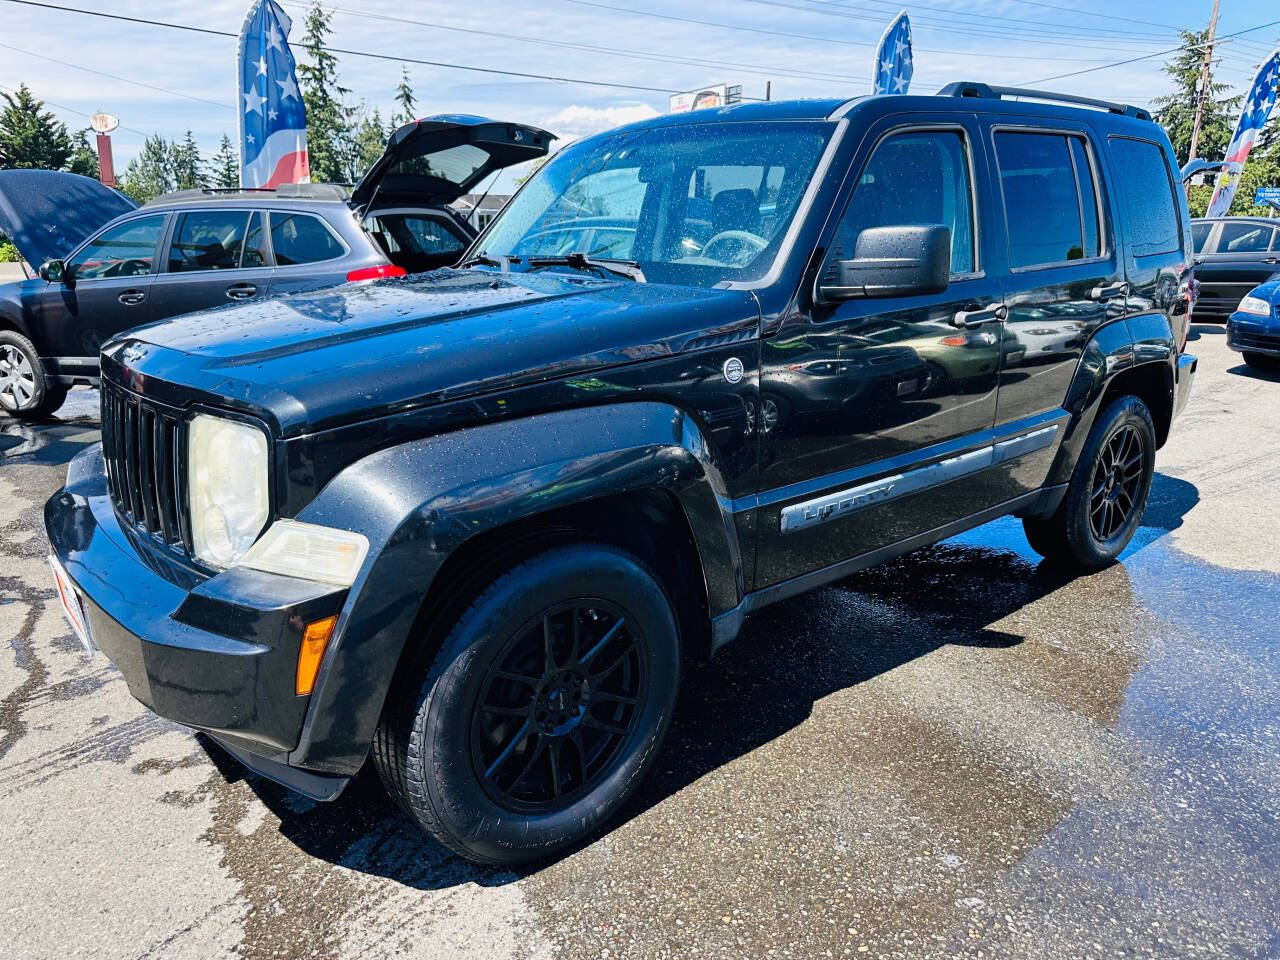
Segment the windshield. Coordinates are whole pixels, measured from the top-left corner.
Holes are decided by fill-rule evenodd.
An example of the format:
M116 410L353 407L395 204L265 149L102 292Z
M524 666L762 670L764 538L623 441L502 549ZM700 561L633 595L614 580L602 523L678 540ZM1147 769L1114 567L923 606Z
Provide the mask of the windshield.
M593 139L562 149L508 205L476 249L485 255L527 259L581 253L593 258L635 261L650 281L714 287L724 281L750 281L765 276L776 257L833 128L825 123L755 122L698 124L642 129Z

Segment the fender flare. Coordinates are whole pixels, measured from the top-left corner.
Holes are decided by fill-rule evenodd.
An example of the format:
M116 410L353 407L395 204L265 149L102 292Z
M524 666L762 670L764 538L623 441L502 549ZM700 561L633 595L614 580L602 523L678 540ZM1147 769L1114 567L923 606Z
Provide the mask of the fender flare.
M683 510L697 547L712 616L737 605L744 591L741 554L730 499L712 450L693 418L672 404L646 401L626 401L497 422L421 439L376 452L341 471L295 518L301 521L360 531L371 541L369 554L347 600L325 658L291 764L335 774L353 775L364 761L398 663L427 591L449 556L472 537L512 522L606 495L657 489L671 493Z
M1072 415L1067 431L1045 486L1068 483L1081 451L1100 409L1102 400L1111 384L1123 373L1142 367L1160 368L1167 379L1171 401L1178 353L1177 343L1169 319L1165 314L1157 312L1118 318L1099 327L1087 342L1063 406Z

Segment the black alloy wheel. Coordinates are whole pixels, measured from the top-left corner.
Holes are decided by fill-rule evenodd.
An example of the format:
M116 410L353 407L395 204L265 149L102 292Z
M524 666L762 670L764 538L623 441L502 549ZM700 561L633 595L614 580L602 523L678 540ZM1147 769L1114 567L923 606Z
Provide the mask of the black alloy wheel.
M495 802L517 812L543 812L567 807L606 777L637 727L648 686L645 640L617 607L599 599L561 603L546 610L514 635L487 671L472 720L472 758L486 791Z
M1145 453L1142 436L1134 426L1126 423L1121 425L1105 442L1094 471L1090 492L1090 521L1092 532L1099 542L1107 542L1127 525L1139 500L1144 478Z

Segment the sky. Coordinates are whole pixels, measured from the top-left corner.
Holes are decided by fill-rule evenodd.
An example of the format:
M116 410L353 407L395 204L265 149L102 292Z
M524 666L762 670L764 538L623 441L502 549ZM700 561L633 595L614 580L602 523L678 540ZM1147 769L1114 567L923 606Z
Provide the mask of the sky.
M579 0L471 0L464 4L434 0L334 0L331 45L380 55L563 77L561 82L407 63L420 114L467 112L542 126L566 141L667 110L669 92L720 82L742 85L744 96L763 98L769 80L774 99L868 94L874 49L903 0ZM177 139L190 129L207 157L225 132L236 137L237 105L235 39L90 16L0 0L0 91L11 91L24 81L71 130L87 126L87 116L102 109L121 118L112 143L118 171L137 152L146 133ZM929 0L904 5L912 19L915 69L911 92L933 92L954 79L1031 86L1146 105L1169 89L1161 68L1179 27L1204 28L1213 0ZM238 33L249 0L200 0L128 5L102 0L47 0L55 4ZM339 54L339 77L350 101L389 116L402 65L397 61ZM1280 36L1279 23L1225 40L1216 51L1216 77L1243 91ZM1220 37L1280 19L1275 0L1222 0L1218 31ZM299 58L305 4L285 1Z

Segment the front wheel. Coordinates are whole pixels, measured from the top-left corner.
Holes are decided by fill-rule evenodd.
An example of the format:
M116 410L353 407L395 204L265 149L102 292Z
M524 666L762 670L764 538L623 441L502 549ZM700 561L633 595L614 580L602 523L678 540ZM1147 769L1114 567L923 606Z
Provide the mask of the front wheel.
M372 751L384 784L429 835L470 860L495 865L511 865L556 853L591 833L620 807L649 767L669 724L679 683L679 641L676 617L657 580L633 556L609 547L584 544L551 549L502 575L474 601L453 627L424 679L392 693Z
M1122 396L1111 403L1099 416L1085 443L1062 504L1051 518L1024 518L1024 530L1033 549L1049 560L1089 570L1102 568L1115 560L1130 542L1140 522L1152 486L1156 440L1150 409L1136 396Z
M39 420L50 415L62 406L67 396L67 388L49 382L36 348L28 338L12 330L0 330L0 409L19 419Z

